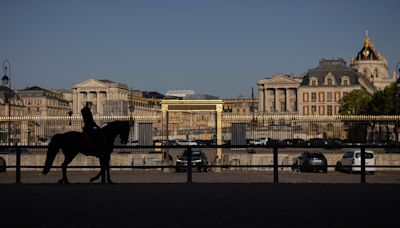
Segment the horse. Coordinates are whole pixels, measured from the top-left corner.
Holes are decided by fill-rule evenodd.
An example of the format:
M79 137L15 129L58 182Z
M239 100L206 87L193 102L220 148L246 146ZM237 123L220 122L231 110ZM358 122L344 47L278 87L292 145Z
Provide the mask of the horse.
M101 140L97 140L103 142L94 147L89 145L87 136L81 132L73 131L54 135L51 139L49 144L44 168L42 173L47 175L59 150L61 149L64 155L64 160L61 166L63 177L57 182L67 184L69 183L66 172L68 164L73 160L78 153L81 153L87 156L94 156L99 157L99 160L101 168L100 172L94 177L90 179L90 182L97 180L103 172L107 172L107 182L112 183L110 176L109 166L110 158L114 145L115 138L119 135L122 144L126 144L128 140L130 125L128 121L115 121L109 123L100 129ZM101 150L101 153L97 152Z

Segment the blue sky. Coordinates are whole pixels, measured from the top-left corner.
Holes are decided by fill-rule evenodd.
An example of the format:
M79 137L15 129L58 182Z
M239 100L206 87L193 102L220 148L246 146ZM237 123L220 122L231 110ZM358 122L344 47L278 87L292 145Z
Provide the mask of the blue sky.
M301 74L316 66L320 58L335 58L342 57L348 62L361 49L363 37L366 28L375 46L389 61L390 73L395 70L396 62L400 61L400 1L392 0L370 1L355 1L343 0L330 1L282 0L278 1L238 0L151 0L75 1L39 0L35 1L3 0L0 4L0 62L7 58L11 64L12 89L20 89L30 86L37 85L47 89L54 88L70 88L74 84L91 78L106 79L127 84L135 89L156 91L164 93L171 89L193 89L198 93L206 93L225 98L234 98L240 95L251 96L251 87L256 87L257 81L277 73L288 73Z

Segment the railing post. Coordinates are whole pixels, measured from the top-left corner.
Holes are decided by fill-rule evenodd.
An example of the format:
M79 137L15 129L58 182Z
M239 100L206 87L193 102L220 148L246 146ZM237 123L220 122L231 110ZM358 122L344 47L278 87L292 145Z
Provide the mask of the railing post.
M279 183L278 168L278 147L276 144L273 148L273 169L274 183Z
M21 183L21 152L20 147L17 146L16 149L16 182L17 184Z
M365 163L365 148L363 145L361 148L361 183L365 183L366 182L366 178Z
M100 170L101 174L101 182L102 184L106 183L106 173L104 168L105 166L106 165L102 164L102 160L104 160L104 157L98 160L100 160L100 164L101 172ZM106 156L104 155L99 155L102 156Z
M187 149L187 183L192 183L192 150L190 146Z

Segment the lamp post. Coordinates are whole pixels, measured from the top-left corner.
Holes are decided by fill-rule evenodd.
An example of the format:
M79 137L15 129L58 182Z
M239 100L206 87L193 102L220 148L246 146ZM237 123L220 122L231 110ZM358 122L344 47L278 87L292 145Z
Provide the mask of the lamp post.
M72 124L72 122L71 118L73 113L74 112L70 110L69 112L68 110L69 120L69 126L73 125Z
M4 93L4 103L8 105L8 119L7 138L7 143L10 144L10 125L11 109L11 105L10 98L12 97L11 84L11 68L10 64L8 60L4 60L3 63L3 67L4 75L2 78L2 84L8 88ZM8 77L7 75L8 72Z
M396 69L396 81L395 98L395 113L396 117L395 126L395 138L396 144L399 140L398 133L398 118L397 118L399 113L398 112L398 97L400 85L400 62L397 62Z
M131 140L135 140L135 119L132 115L135 110L135 106L131 103L128 108L129 108L130 116L130 121L132 122L133 132L133 139Z

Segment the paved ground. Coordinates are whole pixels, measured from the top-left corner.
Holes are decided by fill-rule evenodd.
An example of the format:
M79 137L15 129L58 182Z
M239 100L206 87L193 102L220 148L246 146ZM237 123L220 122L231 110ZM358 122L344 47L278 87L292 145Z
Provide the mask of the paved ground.
M249 170L245 171L233 170L231 171L223 170L219 172L193 172L193 182L202 183L273 183L273 171L254 171ZM120 171L116 170L112 170L111 175L114 182L119 183L186 183L187 177L187 173L177 173L172 170L163 172L149 169L145 170L135 169L134 171L130 170ZM279 171L279 182L284 183L361 183L361 178L360 174L353 174L330 171L327 173L293 173L289 171ZM56 183L61 177L61 170L56 169L47 175L42 175L40 171L23 171L21 174L21 183L33 183L37 184L48 183ZM378 171L373 175L366 175L366 183L379 183L400 184L400 171ZM68 176L71 183L88 183L90 178L96 175L96 171L72 171L68 171ZM8 171L5 173L0 173L0 184L8 183L8 184L16 182L15 172Z
M248 184L223 184L213 183L179 184L161 183L145 184L72 184L68 185L48 184L0 184L0 209L1 227L187 227L321 227L396 227L400 222L400 185L396 184Z

